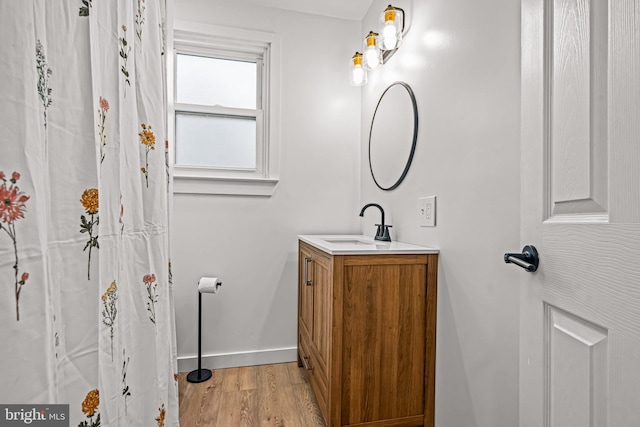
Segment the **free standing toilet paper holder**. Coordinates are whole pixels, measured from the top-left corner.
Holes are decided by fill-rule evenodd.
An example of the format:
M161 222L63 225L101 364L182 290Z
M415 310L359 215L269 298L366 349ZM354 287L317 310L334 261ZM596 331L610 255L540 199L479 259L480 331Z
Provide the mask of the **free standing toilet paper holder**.
M212 371L208 369L203 370L201 366L202 356L202 351L201 347L202 335L202 289L199 288L198 293L198 369L192 371L188 373L187 377L187 381L191 383L200 383L206 381L210 379L212 375ZM215 285L216 291L223 284L218 280Z

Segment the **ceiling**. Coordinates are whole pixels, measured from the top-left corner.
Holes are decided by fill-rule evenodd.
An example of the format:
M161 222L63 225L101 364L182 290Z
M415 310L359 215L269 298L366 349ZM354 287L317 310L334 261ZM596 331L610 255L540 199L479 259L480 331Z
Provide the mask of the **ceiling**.
M276 0L233 0L232 3L237 4L250 5L275 8L284 9L307 13L341 18L360 21L368 10L373 0Z

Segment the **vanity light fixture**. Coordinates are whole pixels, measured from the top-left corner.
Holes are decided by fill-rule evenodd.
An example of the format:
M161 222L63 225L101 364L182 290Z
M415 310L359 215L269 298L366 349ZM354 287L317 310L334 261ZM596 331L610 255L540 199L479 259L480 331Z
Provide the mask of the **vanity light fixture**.
M363 56L361 52L356 52L350 61L350 79L351 85L356 86L361 86L367 83L367 74L363 62Z
M364 54L357 52L351 59L349 64L350 80L352 86L361 86L367 83L367 71L373 70L386 63L389 59L397 50L401 44L405 28L405 16L404 9L390 5L382 12L379 18L380 28L378 33L370 31L363 41L363 50Z
M368 35L365 37L363 49L364 51L364 63L367 69L370 70L377 68L381 64L382 60L379 40L378 34L372 31L370 31Z
M404 9L394 7L390 4L380 16L381 37L382 41L382 48L387 51L396 49L400 46L404 29Z

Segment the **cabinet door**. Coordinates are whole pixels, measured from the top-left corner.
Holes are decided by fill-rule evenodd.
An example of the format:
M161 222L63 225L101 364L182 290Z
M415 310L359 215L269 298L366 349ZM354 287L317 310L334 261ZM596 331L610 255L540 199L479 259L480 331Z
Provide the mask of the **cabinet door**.
M316 362L324 378L328 378L327 365L329 358L330 347L331 321L331 258L321 253L316 253L313 257L313 329L311 332L312 347L316 350Z

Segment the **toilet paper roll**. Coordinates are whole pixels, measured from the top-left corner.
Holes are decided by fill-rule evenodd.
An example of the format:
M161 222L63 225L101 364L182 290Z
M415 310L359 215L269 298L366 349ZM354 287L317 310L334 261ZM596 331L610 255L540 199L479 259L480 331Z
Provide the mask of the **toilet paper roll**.
M198 289L200 293L211 293L215 294L218 293L222 285L216 277L201 277L198 283Z

